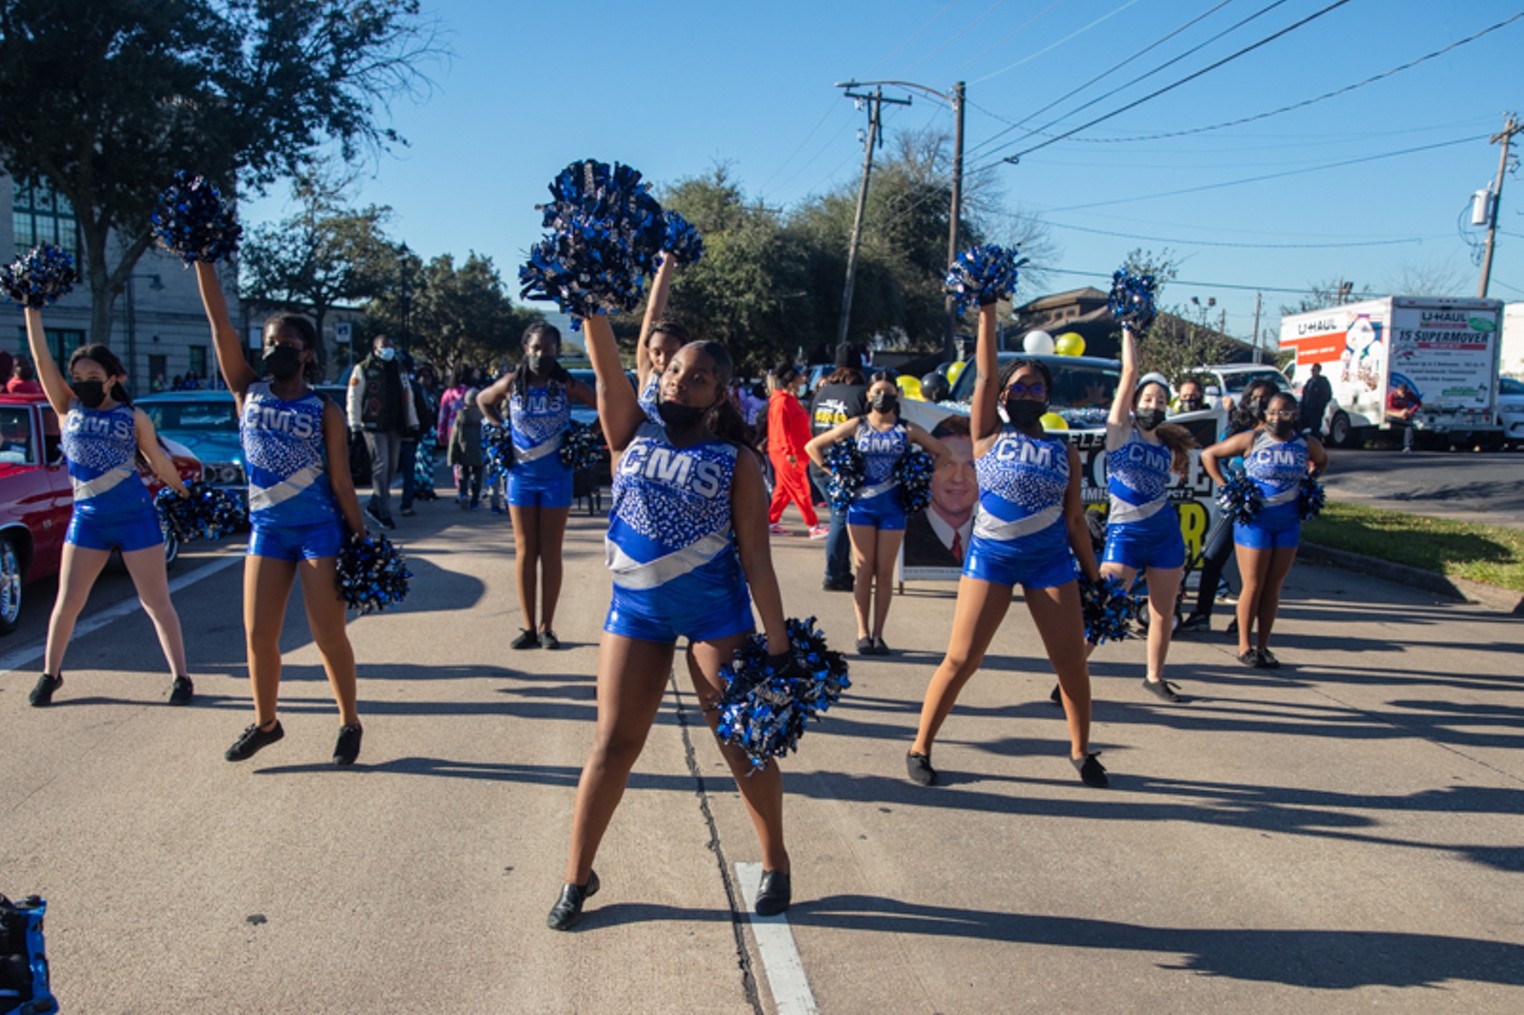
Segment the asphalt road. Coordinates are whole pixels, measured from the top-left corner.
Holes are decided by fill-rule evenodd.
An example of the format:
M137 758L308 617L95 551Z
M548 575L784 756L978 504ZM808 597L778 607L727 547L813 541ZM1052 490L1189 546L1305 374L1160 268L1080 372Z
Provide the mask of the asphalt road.
M1283 670L1244 670L1221 634L1177 643L1169 672L1193 701L1171 707L1141 692L1142 645L1106 645L1095 655L1096 742L1113 777L1110 790L1087 790L1073 775L1041 645L1018 603L946 727L935 758L946 784L927 790L907 782L903 768L923 689L946 643L952 586L912 583L890 617L894 657L853 662L854 689L785 763L796 904L785 921L752 922L742 903L758 846L684 682L670 690L597 863L604 886L575 934L545 929L564 860L575 781L592 736L595 644L608 596L599 519L573 516L558 653L506 649L517 627L509 529L484 511L467 516L440 500L401 528L418 578L402 611L353 620L366 744L354 770L328 764L338 721L297 604L285 630L284 740L242 765L220 756L249 718L236 554L202 553L181 563L177 595L200 698L187 710L161 704L168 680L150 626L121 582L99 589L89 611L125 611L75 639L55 707L27 708L41 637L30 627L0 645L0 892L48 897L47 939L56 991L70 1012L583 1012L1400 1011L1524 1011L1524 847L1524 683L1518 621L1368 579L1301 564L1292 572L1275 638ZM853 640L850 599L818 591L822 544L778 538L774 552L790 613L816 613L839 646Z
M1330 496L1416 513L1455 517L1495 524L1524 525L1524 452L1415 451L1406 455L1395 449L1383 450L1330 449L1330 469L1323 479Z

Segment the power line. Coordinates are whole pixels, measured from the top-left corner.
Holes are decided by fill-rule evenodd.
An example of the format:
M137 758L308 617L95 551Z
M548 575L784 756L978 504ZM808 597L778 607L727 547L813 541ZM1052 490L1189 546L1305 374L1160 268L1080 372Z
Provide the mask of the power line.
M970 84L979 84L1012 70L1051 51L1096 27L1135 4L1139 0L1127 0L1123 4L1055 42L1001 69L975 80Z
M1287 249L1291 250L1332 249L1352 247L1376 247L1422 243L1426 237L1411 237L1373 240L1308 243L1265 243L1234 241L1220 241L1161 237L1071 225L1044 219L1044 223L1055 228L1085 233L1184 246L1201 246L1240 249ZM1444 237L1427 237L1429 239L1440 239Z
M997 0L981 14L967 22L963 28L904 68L906 75L970 31L1005 4L1008 0Z
M1005 45L1009 40L1025 31L1053 10L1061 5L1066 0L1053 0L1048 5L986 48L967 60L958 67L959 72L983 59L987 55Z
M1056 136L1024 150L1011 157L1009 161L1013 161L1053 144L1070 136L1145 103L1227 64L1347 4L1351 0L1334 0L1334 2L1298 21L1191 74L1112 111Z
M1315 287L1311 285L1298 288L1277 287L1265 285L1199 281L1183 279L1173 279L1167 284L1181 286L1195 286L1205 288L1267 292L1290 294L1301 294L1314 291ZM1090 278L1113 279L1114 271L1102 272L1090 272L1059 268L1046 268L1045 270L1057 275L1065 275Z

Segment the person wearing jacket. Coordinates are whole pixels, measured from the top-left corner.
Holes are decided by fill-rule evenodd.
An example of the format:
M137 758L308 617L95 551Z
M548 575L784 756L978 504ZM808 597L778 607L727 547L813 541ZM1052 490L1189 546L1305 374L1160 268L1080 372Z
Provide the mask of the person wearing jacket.
M809 529L810 538L824 538L828 529L820 524L813 504L806 468L807 457L804 448L811 436L808 415L798 397L806 379L794 364L785 364L775 369L770 379L772 387L768 404L767 450L774 474L774 488L769 510L769 530L774 535L790 535L780 523L783 512L790 501L796 503Z
M398 362L397 351L388 335L377 335L373 341L373 352L352 369L347 394L347 414L350 431L363 433L372 464L372 493L364 512L388 530L396 527L390 508L390 490L398 468L404 436L420 425L410 386Z

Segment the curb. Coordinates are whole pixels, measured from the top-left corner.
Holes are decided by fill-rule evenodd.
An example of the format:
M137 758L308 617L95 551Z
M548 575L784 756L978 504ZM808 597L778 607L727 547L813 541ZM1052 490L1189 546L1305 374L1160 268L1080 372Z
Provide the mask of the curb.
M1511 616L1524 617L1524 595L1511 590L1463 578L1451 578L1431 571L1317 544L1302 542L1299 555L1302 559L1372 576L1396 583L1416 587L1448 598L1479 604Z

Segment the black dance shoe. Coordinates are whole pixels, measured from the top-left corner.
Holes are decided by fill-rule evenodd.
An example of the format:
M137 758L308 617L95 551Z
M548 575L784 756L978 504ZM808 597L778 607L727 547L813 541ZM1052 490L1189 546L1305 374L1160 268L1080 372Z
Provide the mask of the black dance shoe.
M583 905L586 899L596 894L601 887L596 872L590 871L586 885L565 884L557 901L548 914L547 925L552 929L563 931L571 930L581 919Z
M767 917L779 915L788 910L791 900L791 879L789 873L774 871L763 871L754 908L757 915Z
M876 645L873 638L865 636L857 639L855 647L857 655L862 656L876 655Z
M168 700L168 704L176 706L183 706L188 704L192 701L194 694L193 682L187 676L181 675L174 678Z
M29 695L29 704L33 707L46 707L51 704L52 695L63 683L61 674L56 676L44 673L39 678Z
M548 650L560 650L561 644L553 630L547 628L540 633L539 637L544 648Z
M1052 703L1061 707L1063 706L1062 694L1060 685L1056 684L1049 697Z
M1193 613L1179 623L1174 633L1181 634L1199 631L1210 631L1210 618L1208 614Z
M537 632L527 629L523 629L520 635L513 640L510 644L511 649L522 650L540 647L541 643Z
M881 636L874 639L874 654L881 656L889 656L893 653Z
M285 734L278 719L270 730L262 730L258 724L252 724L247 727L233 745L226 750L224 759L235 762L248 759L264 747L279 741Z
M354 763L360 751L363 729L359 724L346 724L341 727L334 751L333 760L336 766L348 766Z
M910 752L907 756L907 770L909 778L914 782L923 786L934 786L937 782L937 773L930 764L929 755Z
M1109 785L1106 770L1097 759L1097 753L1088 753L1083 758L1077 759L1070 758L1071 763L1079 773L1084 784L1096 788L1104 788Z
M1151 681L1145 678L1142 683L1145 689L1166 702L1179 703L1185 700L1177 693L1179 685L1167 680Z

